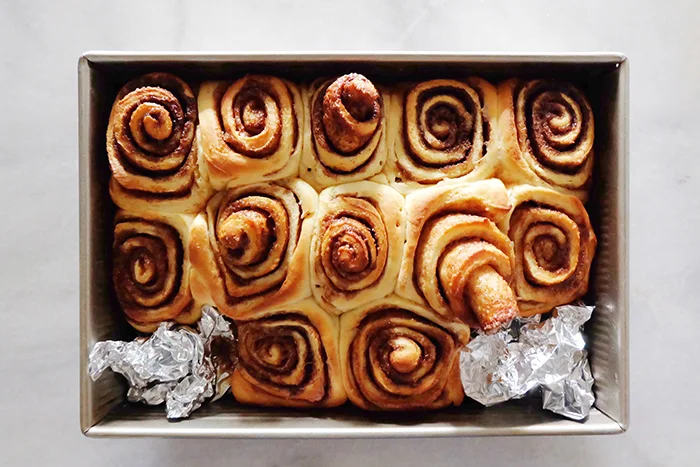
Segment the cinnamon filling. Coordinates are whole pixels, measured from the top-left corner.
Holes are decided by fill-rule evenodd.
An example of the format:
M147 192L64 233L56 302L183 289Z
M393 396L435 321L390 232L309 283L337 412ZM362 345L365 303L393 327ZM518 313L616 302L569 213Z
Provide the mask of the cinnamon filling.
M132 321L146 324L173 318L183 310L176 307L170 311L167 307L181 292L182 276L183 246L178 233L172 226L162 223L135 218L116 223L113 250L113 281L117 297L125 313Z
M355 386L367 403L376 407L388 409L400 409L423 408L435 403L442 397L452 366L457 355L457 346L454 338L449 332L438 325L407 310L392 308L386 308L369 313L358 325L356 334L350 346L348 357Z
M561 173L574 175L582 170L591 151L593 138L592 125L593 116L584 96L573 86L555 81L543 80L524 84L516 88L513 99L516 106L516 128L520 129L518 122L524 119L527 139L519 138L521 146L532 151L533 156L543 166Z
M403 101L403 112L401 136L406 157L398 159L397 166L403 180L409 179L424 183L436 183L446 177L452 178L468 174L483 155L488 137L488 124L482 114L481 99L478 92L462 82L449 80L433 80L418 84L405 93Z
M110 123L112 138L107 143L110 148L110 158L118 158L120 165L130 173L162 177L174 176L187 165L194 138L194 127L196 119L196 100L190 88L180 79L166 73L152 73L132 81L122 88L115 102ZM174 190L169 190L169 193L184 189L179 186ZM186 178L180 177L186 183Z
M382 116L382 100L378 91L368 79L358 74L348 74L340 77L317 91L311 106L311 126L314 147L319 161L327 171L337 174L345 174L360 170L369 163L374 155L374 150L368 146L380 129L380 120ZM371 155L362 153L372 149Z
M286 313L260 319L240 322L238 326L239 340L239 364L244 370L243 376L262 391L278 397L299 399L311 402L320 402L328 396L330 384L324 346L318 331L306 316L294 313Z
M370 200L348 196L341 196L332 200L327 213L321 222L319 251L320 265L323 269L324 276L336 290L350 292L364 289L372 285L382 277L388 256L388 246L389 242L383 218L379 210Z

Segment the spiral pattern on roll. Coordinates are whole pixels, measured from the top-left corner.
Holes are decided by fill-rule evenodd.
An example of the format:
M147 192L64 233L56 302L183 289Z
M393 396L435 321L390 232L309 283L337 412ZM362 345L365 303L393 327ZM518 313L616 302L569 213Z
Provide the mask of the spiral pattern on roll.
M328 394L329 378L324 347L320 334L308 318L300 314L289 313L238 323L238 363L242 370L241 376L251 384L268 394L279 398L298 399L312 403L319 403Z
M371 182L363 181L328 188L321 193L319 203L319 213L317 217L311 249L312 279L318 286L312 291L319 301L329 303L338 311L345 311L390 294L395 285L404 238L403 197L393 189Z
M244 193L236 192L228 192L221 201L215 217L210 218L210 230L214 235L213 245L221 268L225 273L227 293L231 298L242 298L267 291L277 286L283 281L287 271L287 257L294 248L300 231L301 212L292 191L273 185L262 185L253 190L248 190Z
M248 75L231 84L224 82L203 82L199 95L202 144L213 183L217 189L229 185L239 185L264 179L269 180L281 178L296 174L300 157L302 123L304 114L298 89L291 83L275 77L262 75Z
M511 78L498 86L500 122L498 126L503 138L504 156L499 176L510 185L523 184L550 187L562 193L573 195L586 202L593 172L595 124L591 105L582 91L572 84L555 80L541 80L525 81Z
M492 137L492 117L486 107L486 100L495 102L495 91L491 85L482 80L474 78L466 81L440 79L423 82L411 87L399 96L400 119L394 144L395 169L393 175L396 182L416 182L422 184L434 184L446 178L460 178L471 174L486 154Z
M127 83L119 92L113 106L107 132L107 149L113 180L110 188L114 201L123 208L131 209L158 206L167 211L180 211L195 212L203 206L207 195L199 168L197 148L195 142L195 127L197 119L197 106L194 94L185 82L173 75L166 73L150 73Z
M121 211L117 216L114 232L113 255L113 282L118 300L124 313L131 324L138 329L153 331L159 322L175 319L184 314L196 314L198 310L192 310L193 300L189 288L189 263L187 259L181 230L186 227L170 218L153 214L135 215Z
M337 289L349 291L365 288L373 283L381 276L387 259L388 239L382 217L378 209L368 201L356 198L336 198L322 221L321 244L321 262L325 274Z
M457 365L459 350L468 338L469 332L467 326L456 330L422 316L411 309L387 302L374 305L367 311L341 316L341 332L347 332L352 334L345 356L345 379L349 397L356 405L369 410L401 410L432 409L460 403L463 397Z
M224 140L236 151L249 157L260 158L270 154L278 148L282 137L282 120L291 120L291 100L283 83L273 78L249 76L245 80L240 80L227 89L221 99L220 116L224 129Z
M237 319L264 306L280 305L310 296L308 253L312 227L312 217L315 212L318 196L309 185L297 179L274 183L259 183L231 189L216 194L209 202L206 209L194 221L190 249L193 265L201 278L195 288L196 296L213 301L221 312Z
M508 286L512 272L513 248L506 235L500 232L494 222L487 218L468 214L454 213L437 214L426 223L419 242L414 266L415 278L419 289L431 307L446 316L454 316L471 326L491 332L508 323L518 313L513 295ZM482 298L471 295L503 292L503 306L490 311L487 315L481 315L474 308L474 302ZM484 268L489 268L502 278L502 290L475 290L476 273L484 273Z
M509 236L514 243L515 253L515 275L514 286L523 314L546 312L559 305L569 303L582 296L587 291L590 268L597 241L585 209L579 200L572 196L560 194L550 189L521 186L510 190L514 208L507 224Z
M510 210L508 194L504 184L496 179L478 182L453 184L423 190L407 196L406 215L410 220L397 293L419 303L424 301L439 315L460 320L471 326L491 332L508 323L518 312L515 296L509 285L513 271L513 246L509 238L496 225Z
M302 164L301 175L313 185L321 187L365 179L380 172L386 159L386 152L384 143L385 121L384 99L372 82L360 74L353 73L325 82L312 84L308 98L310 109L310 120L308 140L309 147Z

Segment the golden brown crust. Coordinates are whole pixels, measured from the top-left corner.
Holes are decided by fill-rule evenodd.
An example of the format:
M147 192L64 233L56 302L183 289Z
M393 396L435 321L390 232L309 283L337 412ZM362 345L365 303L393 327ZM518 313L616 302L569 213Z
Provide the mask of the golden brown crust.
M403 196L390 187L367 181L361 181L328 188L320 193L318 213L315 218L310 257L311 265L312 291L318 302L332 305L333 312L343 312L388 295L394 290L401 261L404 238Z
M202 152L206 161L212 186L217 189L251 183L263 180L268 181L297 175L300 160L304 127L304 107L298 87L291 82L270 76L258 75L248 75L234 82L206 82L201 85L198 97Z
M277 407L333 407L343 404L347 400L341 377L338 346L339 326L338 318L327 314L311 298L294 304L252 315L247 321L236 321L238 332L238 364L231 378L231 388L234 396L240 403Z
M197 103L193 92L185 82L173 75L166 73L150 73L131 81L121 88L113 104L107 131L106 145L112 176L110 183L110 193L113 200L119 207L132 211L155 210L166 212L179 212L196 213L204 206L210 194L205 170L198 153L195 129L197 121Z
M523 185L512 188L509 193L513 209L501 222L500 227L513 240L515 251L515 263L513 286L517 296L521 315L526 316L549 311L556 306L570 303L587 293L591 262L594 256L597 240L584 205L575 197L561 194L551 189Z
M495 225L511 210L506 187L498 179L477 182L440 185L415 192L407 196L404 212L407 219L406 240L396 291L398 295L432 308L437 314L447 318L457 318L474 327L479 327L489 332L510 321L518 313L514 296L508 285L512 273L513 261L512 243ZM489 293L489 301L475 295Z
M271 183L262 183L233 188L215 195L208 204L206 210L198 215L192 224L190 248L191 261L198 277L193 282L193 293L203 300L211 299L221 312L235 319L244 319L251 313L260 309L284 305L311 296L308 261L308 252L313 224L312 219L317 207L317 195L309 185L297 178Z
M429 310L393 295L384 299L373 302L340 317L340 357L344 384L350 401L364 410L430 410L461 404L464 395L459 375L459 351L469 340L469 329L466 325L441 319Z
M511 79L498 84L499 121L498 129L503 149L497 176L508 185L526 184L549 187L559 192L576 196L584 202L587 200L592 177L593 166L594 120L592 109L584 94L576 86L555 80L541 80L525 81L517 79Z
M143 332L153 332L161 322L171 320L184 324L191 324L197 321L201 315L201 304L192 297L189 280L191 264L187 247L189 240L189 232L192 216L175 214L131 213L121 210L116 213L113 249L113 282L118 300L128 322L135 328Z
M391 111L388 119L389 157L384 172L391 184L404 193L420 187L432 185L447 179L478 180L493 176L498 161L496 128L497 112L497 98L495 87L480 78L468 78L462 81L441 79L396 87L392 93Z
M384 96L368 79L361 75L353 73L331 80L317 80L304 90L304 101L307 107L303 154L300 169L300 177L319 190L326 187L370 178L381 171L386 161L386 111L385 107L388 96Z

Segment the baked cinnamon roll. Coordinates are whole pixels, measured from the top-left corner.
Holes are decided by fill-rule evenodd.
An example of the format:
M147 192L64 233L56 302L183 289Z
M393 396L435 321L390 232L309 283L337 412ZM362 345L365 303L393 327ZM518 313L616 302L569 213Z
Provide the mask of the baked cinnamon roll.
M343 312L390 294L395 287L401 260L404 238L403 196L390 187L367 181L361 181L328 188L321 192L311 246L311 274L314 297L321 303L330 304L335 312Z
M352 73L340 77L334 80L317 80L305 91L305 101L310 109L307 119L305 142L305 148L299 175L317 189L333 185L366 179L381 172L386 160L385 127L386 110L383 96L373 83L360 74Z
M469 78L463 81L442 79L428 81L409 86L399 86L392 94L392 102L389 120L389 158L385 173L391 183L402 191L434 184L446 179L477 180L494 176L497 160L497 139L494 134L497 117L497 98L495 87L480 78Z
M248 75L232 83L226 82L206 82L202 84L198 97L200 117L201 147L209 169L211 184L217 189L264 180L268 181L297 175L301 154L304 114L300 92L295 84L272 76Z
M461 404L464 396L459 374L459 349L468 342L470 330L467 326L460 323L444 320L418 305L392 295L385 299L373 302L340 317L341 327L341 337L340 356L344 383L350 401L359 407L368 410L426 410Z
M107 151L112 174L110 185L110 193L113 200L119 207L132 211L143 210L196 213L205 205L210 192L196 142L197 102L191 88L176 76L166 73L150 73L129 82L118 92L111 111L107 133Z
M256 314L243 321L237 321L238 337L238 363L231 379L231 388L235 399L242 403L266 406L311 407L335 407L347 401L340 371L338 348L338 318L327 314L311 298L285 307Z
M154 332L161 322L171 320L184 324L194 324L201 316L201 304L195 303L190 288L190 279L191 267L188 249L189 231L193 216L173 214L131 213L121 210L116 214L114 231L112 276L117 298L129 324L138 330L144 332Z
M192 285L193 291L202 301L215 304L221 312L235 319L245 319L249 313L260 309L283 305L311 296L309 275L308 254L313 224L313 216L317 207L318 195L308 184L296 178L273 183L261 183L232 188L216 194L208 203L205 211L196 216L193 224L190 251L192 265L198 274Z
M594 117L590 104L581 90L572 84L554 80L542 80L524 81L517 79L510 79L498 85L499 107L499 128L504 148L499 177L507 184L526 184L550 187L562 193L573 195L586 202L592 176L594 157Z
M594 255L597 241L587 213L582 203L575 197L561 194L551 189L523 185L510 189L510 197L513 209L501 222L501 226L513 242L515 250L515 265L513 277L513 286L516 293L521 314L525 316L546 312L557 306L570 303L583 296L587 292L591 265Z
M485 181L439 186L418 191L407 196L405 210L407 220L406 243L396 291L399 295L418 303L430 306L437 314L449 319L458 319L471 326L489 332L495 331L512 320L518 312L515 296L509 285L514 269L514 256L512 242L496 226L509 212L511 207L505 186L497 178Z

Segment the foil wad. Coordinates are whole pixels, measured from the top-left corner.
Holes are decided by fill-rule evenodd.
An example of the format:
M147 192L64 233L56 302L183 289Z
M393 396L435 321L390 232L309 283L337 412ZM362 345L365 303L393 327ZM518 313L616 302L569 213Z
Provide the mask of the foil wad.
M142 402L153 406L165 402L167 419L185 418L207 401L213 401L223 396L229 388L229 377L235 365L235 337L230 324L213 307L206 305L202 309L202 317L198 324L198 331L170 322L161 323L158 329L148 338L140 337L131 342L117 341L104 341L96 343L89 355L88 371L93 381L100 377L106 369L122 374L129 384L127 397L130 402Z
M590 319L594 307L588 306L569 305L557 307L551 318L541 322L539 315L529 318L516 318L509 328L491 335L481 334L472 339L460 357L461 379L466 395L486 406L491 406L507 400L521 398L531 391L540 390L543 398L543 408L574 420L582 420L587 417L594 402L593 379L587 357L582 329L584 323Z

